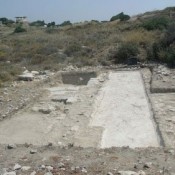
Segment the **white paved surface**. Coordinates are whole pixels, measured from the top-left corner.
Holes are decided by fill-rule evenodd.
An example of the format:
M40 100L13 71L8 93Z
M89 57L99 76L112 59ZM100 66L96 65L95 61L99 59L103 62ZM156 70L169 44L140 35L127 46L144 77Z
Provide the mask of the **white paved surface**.
M159 142L150 110L141 75L139 71L135 71L131 72L109 72L109 78L100 91L96 101L95 108L92 117L91 126L101 126L105 129L103 133L100 147L104 148L106 147L119 146L142 147L155 146L155 147L159 146Z

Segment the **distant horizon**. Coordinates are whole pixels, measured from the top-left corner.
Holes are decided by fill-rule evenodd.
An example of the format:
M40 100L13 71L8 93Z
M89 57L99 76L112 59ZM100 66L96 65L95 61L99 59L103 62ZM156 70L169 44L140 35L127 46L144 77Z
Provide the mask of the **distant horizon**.
M131 16L142 14L149 11L162 10L168 7L175 7L175 0L154 0L152 3L152 0L147 0L146 4L144 0L122 0L122 2L118 0L94 0L96 1L88 0L36 0L38 1L32 0L0 0L0 18L5 17L9 19L15 20L15 17L20 16L26 16L29 22L40 20L44 20L46 24L53 21L57 24L61 24L65 21L69 21L72 23L76 23L94 20L101 21L109 21L111 17L121 12L123 12Z
M60 24L66 21L70 21L72 23L80 23L93 21L97 21L101 22L106 21L110 21L110 20L112 16L108 19L104 20L101 20L94 19L78 21L73 22L69 20L66 20L59 23L55 23L58 24ZM131 17L132 17L143 14L147 12L151 12L159 10L163 10L170 7L175 7L175 6L168 6L162 9L154 9L149 11L145 11L145 12L132 15L130 15ZM14 20L17 18L24 17L28 19L30 19L26 16L20 15L22 16L18 16L11 18L4 16L0 16L0 18L6 18L12 20L16 21ZM34 22L39 20L40 21L44 21L46 23L54 22L53 20L49 21L47 21L43 19L37 19L35 20L28 20L29 23ZM113 15L114 16L122 12L125 14L129 15L129 14L126 13L122 11L118 13Z

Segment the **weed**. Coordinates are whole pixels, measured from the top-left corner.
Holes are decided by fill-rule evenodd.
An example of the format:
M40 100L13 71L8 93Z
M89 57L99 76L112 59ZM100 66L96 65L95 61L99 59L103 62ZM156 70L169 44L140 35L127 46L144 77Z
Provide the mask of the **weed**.
M152 19L146 20L141 26L146 29L149 30L154 30L158 29L161 30L167 28L170 22L170 21L168 18L164 17L155 17Z
M139 54L139 50L137 45L134 43L122 43L116 51L113 56L113 57L115 61L115 63L126 63L126 62L128 58L137 56Z

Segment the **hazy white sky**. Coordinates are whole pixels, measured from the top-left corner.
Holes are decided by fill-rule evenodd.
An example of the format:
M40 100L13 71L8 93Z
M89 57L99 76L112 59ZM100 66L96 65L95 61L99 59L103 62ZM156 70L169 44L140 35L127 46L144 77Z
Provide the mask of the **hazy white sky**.
M47 22L55 21L57 23L61 23L66 20L70 20L72 22L78 22L88 20L92 20L92 19L101 21L104 20L109 20L113 16L123 11L125 13L130 15L134 15L148 11L156 10L171 6L175 6L175 0L0 0L0 17L7 17L13 19L17 16L28 16L29 21L40 20L44 20Z

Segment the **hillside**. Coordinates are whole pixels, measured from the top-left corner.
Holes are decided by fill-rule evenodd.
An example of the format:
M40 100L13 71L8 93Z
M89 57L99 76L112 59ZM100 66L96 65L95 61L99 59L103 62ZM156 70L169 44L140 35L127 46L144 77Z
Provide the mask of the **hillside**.
M127 58L132 56L137 57L139 61L143 62L153 60L159 62L167 63L171 66L174 66L174 40L175 36L174 32L175 8L171 7L161 11L148 12L134 17L127 21L122 21L118 20L106 22L102 22L94 21L70 25L71 26L49 28L28 26L26 29L28 32L14 33L16 25L12 25L9 27L5 25L0 26L0 37L1 41L0 48L0 79L1 83L7 81L20 72L22 67L26 67L28 69L47 70L51 69L54 70L58 70L68 64L72 64L79 67L87 65L92 66L102 65L107 66L117 63L125 63Z

